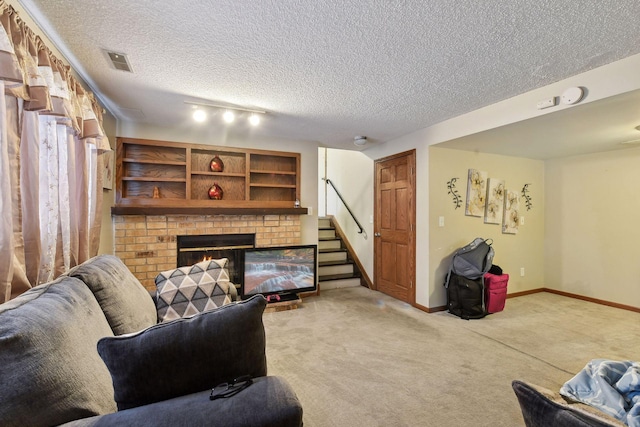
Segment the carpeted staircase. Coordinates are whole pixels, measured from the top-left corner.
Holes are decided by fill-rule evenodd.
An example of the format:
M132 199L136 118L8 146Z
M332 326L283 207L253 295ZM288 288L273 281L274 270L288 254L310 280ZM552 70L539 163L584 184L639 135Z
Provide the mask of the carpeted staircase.
M342 239L337 232L330 217L322 217L318 219L318 264L319 268L318 273L319 289L323 290L341 288L361 286L361 275L354 261L354 255L350 254Z

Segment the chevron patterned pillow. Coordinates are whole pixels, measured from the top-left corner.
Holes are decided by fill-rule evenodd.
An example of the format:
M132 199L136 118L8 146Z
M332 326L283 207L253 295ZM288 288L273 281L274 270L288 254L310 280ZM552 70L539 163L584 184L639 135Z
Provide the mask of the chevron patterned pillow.
M174 269L162 272L156 277L158 322L162 322L190 316L222 306L231 302L235 289L234 285L230 282L227 268L228 258L204 261L191 266Z

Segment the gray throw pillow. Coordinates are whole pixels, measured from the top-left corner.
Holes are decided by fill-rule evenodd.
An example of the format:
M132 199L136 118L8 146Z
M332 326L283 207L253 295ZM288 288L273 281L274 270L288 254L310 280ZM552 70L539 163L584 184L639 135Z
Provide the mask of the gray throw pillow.
M148 292L120 259L112 255L100 255L89 260L69 271L66 275L77 278L85 282L94 295L101 307L115 335L127 334L144 329L157 323L157 317L156 308L152 298Z
M228 258L223 258L204 261L190 266L181 267L161 272L155 279L157 290L157 306L158 320L162 322L190 316L219 307L232 302L232 297L236 292L235 286L230 282L227 268Z
M248 300L228 305L190 317L159 324L137 333L101 339L98 343L98 351L110 371L115 391L115 399L119 410L127 409L209 389L221 383L246 375L254 377L266 375L265 336L262 315L267 302L262 295L256 295Z
M53 282L36 287L10 301L0 305L0 426L51 426L90 416L111 413L116 410L110 374L97 352L96 343L101 337L112 336L112 331L92 293L83 282L74 278L64 277Z

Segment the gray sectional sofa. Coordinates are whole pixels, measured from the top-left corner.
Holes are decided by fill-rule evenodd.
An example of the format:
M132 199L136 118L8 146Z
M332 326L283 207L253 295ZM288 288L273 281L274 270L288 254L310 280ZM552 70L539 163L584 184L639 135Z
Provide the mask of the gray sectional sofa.
M119 259L108 254L91 259L53 282L41 285L0 306L0 426L302 426L302 408L294 392L283 378L266 375L265 337L262 316L266 303L263 297L258 296L186 318L157 324L156 306L149 294ZM248 375L253 378L249 386L231 397L210 400L211 387Z

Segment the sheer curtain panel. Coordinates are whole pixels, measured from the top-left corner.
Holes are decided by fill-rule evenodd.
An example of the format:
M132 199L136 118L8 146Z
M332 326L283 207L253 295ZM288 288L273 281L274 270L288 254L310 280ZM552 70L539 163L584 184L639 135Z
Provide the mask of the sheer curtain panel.
M51 52L44 43L18 16L14 9L0 0L0 90L4 95L0 100L0 280L0 303L18 295L30 288L49 281L98 253L101 218L103 153L111 149L102 127L102 109L91 93L84 90L72 75L68 66Z

